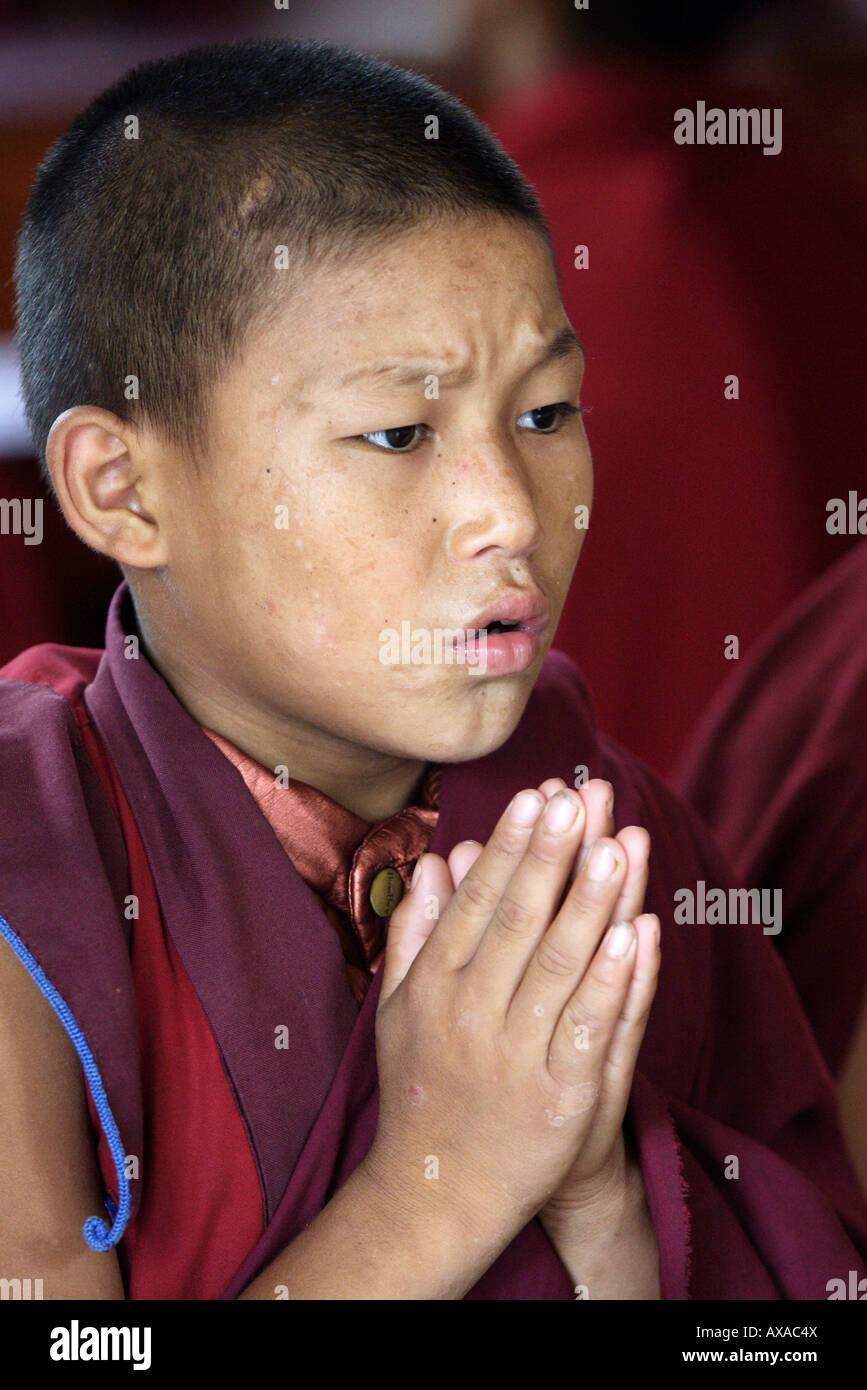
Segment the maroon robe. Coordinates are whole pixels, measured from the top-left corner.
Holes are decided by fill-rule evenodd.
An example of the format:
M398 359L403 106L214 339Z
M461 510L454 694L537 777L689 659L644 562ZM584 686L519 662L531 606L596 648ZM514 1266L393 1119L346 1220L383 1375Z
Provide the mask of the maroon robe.
M208 1048L222 1068L217 1107L232 1099L258 1184L257 1232L208 1250L198 1289L185 1285L182 1297L204 1297L215 1287L232 1299L320 1210L369 1148L378 1118L374 1020L381 973L357 1013L337 937L234 768L196 724L146 658L125 659L123 634L135 631L130 595L123 584L111 604L104 654L45 646L22 654L0 678L0 929L47 993L79 1047L100 1125L100 1162L119 1209L107 1236L88 1223L91 1244L119 1245L125 1281L142 1296L173 1296L174 1261L199 1269L188 1248L231 1207L238 1144L183 1123L209 1099L194 1092L199 1071L183 1049ZM631 756L596 734L587 689L570 659L550 652L517 729L502 747L482 758L442 766L440 812L431 848L444 856L462 838L485 840L514 792L556 774L571 783L577 764L615 784L617 824L642 823L654 845L647 907L662 919L663 967L628 1110L659 1246L663 1298L826 1298L829 1281L867 1272L867 1213L839 1136L832 1085L789 979L760 926L678 926L673 917L673 893L700 880L725 888L729 874L698 818ZM571 1298L570 1279L536 1219L506 1248L468 1296L501 1299ZM151 1130L161 1134L162 1188L176 1180L188 1196L170 1233L174 1258L140 1240L124 1253L126 1223L145 1207L153 1177L146 1166L130 1186L123 1173L123 1154L139 1154ZM144 1033L137 1032L133 955L138 935L163 931L173 966L142 1010ZM190 998L200 1011L189 1037L170 1034L174 1008L190 1009ZM121 910L131 883L140 886L141 917L127 922ZM274 1024L287 1024L294 1047L278 1052L273 1045ZM148 1083L161 1066L174 1077L174 1095ZM177 1127L160 1112L171 1104Z
M750 658L736 669L697 730L676 782L707 820L741 880L748 885L781 889L784 930L774 940L791 974L829 1067L837 1075L844 1062L867 990L867 543L862 543L793 604Z

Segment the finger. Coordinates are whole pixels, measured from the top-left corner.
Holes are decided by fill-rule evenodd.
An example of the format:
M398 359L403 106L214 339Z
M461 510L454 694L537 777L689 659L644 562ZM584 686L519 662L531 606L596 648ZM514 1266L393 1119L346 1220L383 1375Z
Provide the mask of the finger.
M661 958L659 944L659 918L650 914L641 914L633 922L637 940L634 965L622 1009L611 1036L603 1066L603 1076L592 1130L581 1156L582 1164L586 1163L590 1172L606 1158L612 1139L622 1127L631 1091L634 1073L657 986ZM574 1040L575 1049L592 1053L604 1040L579 1033Z
M568 789L566 782L561 778L557 777L553 777L546 780L539 785L539 790L547 800L558 791L564 789Z
M572 877L580 872L594 843L600 838L613 836L614 832L613 808L614 802L614 789L610 782L599 779L592 779L580 789L580 794L585 806L586 816L586 826L584 839Z
M614 799L614 790L611 783L602 779L592 779L577 789L584 803L587 816L584 838L576 855L575 863L570 873L569 882L573 882L585 862L590 849L599 837L614 835L613 803ZM541 784L539 790L548 797L567 785L561 778L550 778ZM623 912L624 917L636 915Z
M520 864L546 802L536 789L525 789L514 797L499 819L488 841L452 894L441 899L440 919L427 944L426 952L431 963L443 969L459 969L471 959L497 908L516 867Z
M483 848L482 843L476 840L467 840L458 843L449 854L448 861L454 885L456 889L462 879L479 856ZM549 778L537 788L547 801L555 792L566 788L566 784L562 778Z
M447 860L455 890L469 870L476 861L483 850L483 845L474 839L460 842L452 849Z
M458 843L450 853L447 860L452 876L455 889L484 849L482 843L476 840L467 840ZM538 789L546 801L559 790L567 789L567 785L562 778L552 777L544 781Z
M637 936L632 923L621 922L608 929L581 981L568 998L555 1024L547 1054L549 1078L553 1086L560 1089L564 1104L568 1105L571 1093L584 1090L589 1080L595 1087L597 1107L606 1081L605 1064L609 1046L627 996L637 949ZM598 1118L594 1113L594 1130ZM589 1038L591 1046L584 1045Z
M484 849L482 843L476 840L467 840L458 843L449 854L447 861L451 872L455 889ZM567 785L562 778L549 778L537 788L547 801L559 790L568 790Z
M633 922L637 942L634 966L626 997L609 1046L606 1061L610 1080L613 1084L612 1097L620 1087L624 1115L632 1077L644 1035L651 1005L657 988L661 959L659 918L653 914L639 914Z
M387 931L384 959L381 964L383 983L378 1007L381 1007L402 981L429 938L438 920L441 904L447 903L453 895L453 884L449 867L439 855L428 853L421 856L416 867L417 877L409 892L404 895L390 916Z
M612 921L623 920L633 920L644 911L644 899L647 887L649 868L650 838L648 833L643 827L630 826L622 828L615 838L624 848L627 859L627 870L620 896L615 904L612 914Z
M424 943L443 909L466 874L481 854L484 847L481 842L474 840L465 840L454 846L447 859L451 882L449 890L445 893L443 884L439 882L440 893L434 893L434 882L426 877L424 884L424 924L413 937L411 927L405 939L405 947L398 948L405 963L408 956L410 964ZM371 972L376 973L384 958L384 950L371 963ZM412 910L414 919L418 921L418 911L413 903ZM400 979L405 975L407 969L403 969ZM398 935L401 930L399 920ZM419 900L417 892L414 899Z
M476 951L466 967L478 981L479 990L501 1000L504 1013L533 953L556 911L583 831L584 821L583 803L577 793L560 790L549 800L528 841L525 852L503 890L485 931L479 935Z
M528 959L521 979L517 982L507 1014L507 1024L520 1033L530 1029L552 1035L557 1019L583 977L612 918L612 909L619 895L626 872L626 854L616 840L604 838L597 842L583 868L570 887L561 906Z

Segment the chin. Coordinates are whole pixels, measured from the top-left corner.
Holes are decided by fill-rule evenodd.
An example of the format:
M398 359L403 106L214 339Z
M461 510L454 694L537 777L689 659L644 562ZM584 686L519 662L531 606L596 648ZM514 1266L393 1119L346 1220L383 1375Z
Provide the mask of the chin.
M411 755L432 762L464 762L483 757L501 747L511 736L521 719L533 686L529 682L523 690L521 699L514 696L498 707L485 708L485 719L477 718L462 728L453 728L438 735L436 731L431 731L419 750Z

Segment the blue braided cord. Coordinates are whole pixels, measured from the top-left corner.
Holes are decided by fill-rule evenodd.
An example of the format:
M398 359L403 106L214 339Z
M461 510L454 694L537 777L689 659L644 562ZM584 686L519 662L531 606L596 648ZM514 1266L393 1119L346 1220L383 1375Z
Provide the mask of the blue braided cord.
M104 1218L92 1216L84 1223L83 1232L87 1244L96 1251L108 1252L120 1241L129 1219L131 1208L131 1188L126 1174L125 1155L118 1128L108 1102L100 1074L86 1039L70 1008L24 944L0 913L0 934L9 944L58 1016L73 1043L85 1074L99 1119L106 1137L118 1176L119 1206L107 1193L105 1199L106 1209L113 1223L110 1230Z

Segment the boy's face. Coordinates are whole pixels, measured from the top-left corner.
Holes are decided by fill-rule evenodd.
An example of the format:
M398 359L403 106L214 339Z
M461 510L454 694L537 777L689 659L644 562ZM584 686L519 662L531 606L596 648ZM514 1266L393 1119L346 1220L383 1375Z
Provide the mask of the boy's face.
M207 700L226 717L212 724L232 738L231 710L278 737L274 749L332 742L344 760L352 747L409 759L459 762L501 746L517 725L552 640L583 540L574 509L592 502L591 458L580 414L562 416L543 407L578 403L583 358L567 341L553 359L548 350L568 328L548 254L532 230L503 218L480 217L407 232L334 268L316 267L270 327L250 337L245 355L215 392L209 456L199 479L167 454L158 515L169 557L165 569L132 573L148 641L182 701L185 680L196 693L199 718ZM486 670L437 656L436 631L476 627L481 614L518 593L551 614L530 663L504 675L489 650ZM383 629L401 630L429 633L431 661L393 665L383 658Z

